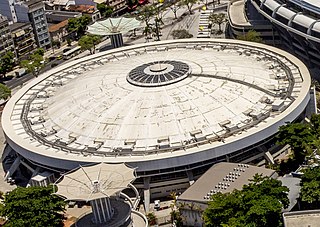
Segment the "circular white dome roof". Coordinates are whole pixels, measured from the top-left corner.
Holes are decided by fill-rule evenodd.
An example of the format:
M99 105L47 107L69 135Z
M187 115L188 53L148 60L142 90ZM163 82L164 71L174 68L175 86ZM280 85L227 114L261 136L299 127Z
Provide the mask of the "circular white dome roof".
M196 146L201 150L201 145L208 144L213 147L220 143L227 143L229 139L233 141L264 130L273 124L297 117L305 107L310 83L309 73L305 78L301 71L305 72L302 63L290 55L284 56L263 48L264 45L251 46L245 42L217 40L194 40L170 41L126 47L98 54L66 64L55 70L48 72L17 93L6 107L4 114L12 120L3 127L8 137L14 136L18 143L29 147L33 152L43 150L43 155L56 150L71 153L92 153L104 156L142 156L188 149ZM303 101L303 106L292 116L288 117ZM276 128L269 132L265 136L276 132Z

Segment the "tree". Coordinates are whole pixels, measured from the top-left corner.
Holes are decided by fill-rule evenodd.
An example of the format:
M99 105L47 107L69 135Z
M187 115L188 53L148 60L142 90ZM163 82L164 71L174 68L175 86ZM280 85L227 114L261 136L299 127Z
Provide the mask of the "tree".
M2 74L4 78L6 74L6 73L10 72L13 69L14 65L14 55L13 53L9 51L10 52L6 52L4 56L1 57L0 62L0 74Z
M90 16L86 15L78 18L72 18L68 19L67 31L70 32L75 32L77 37L80 38L84 34L86 30L88 24L89 25L92 20Z
M34 55L37 55L44 56L45 51L44 50L43 48L38 48L34 53Z
M86 35L81 37L78 43L81 48L81 49L85 50L89 50L91 55L92 54L95 53L95 47L99 42L100 44L101 40L100 36L94 35Z
M106 3L100 3L102 4L97 4L97 8L100 12L103 17L109 17L111 16L113 12L113 8L112 7L105 4Z
M188 30L182 29L176 29L178 30L173 30L171 34L172 35L174 39L178 39L191 38L194 36L187 31Z
M189 13L192 14L192 9L193 5L198 1L196 0L181 0L180 3L181 1L181 5L185 5L188 9Z
M302 202L302 206L306 208L307 209L319 209L320 207L320 168L318 165L317 167L309 168L304 170L304 174L302 175L300 184L301 186L300 194L300 198Z
M5 100L9 98L10 96L11 98L11 90L5 85L0 83L0 99L4 99ZM1 195L0 197L1 199Z
M52 187L30 187L26 188L22 187L18 187L10 192L6 193L3 206L0 210L0 214L8 218L8 224L5 226L12 227L37 226L56 227L63 226L63 222L64 216L63 214L65 203L62 199L55 195L52 195Z
M21 67L25 68L28 72L31 72L36 77L42 67L44 67L43 60L43 56L42 56L39 54L35 53L31 55L28 60L24 60L20 62Z
M254 30L249 30L246 34L237 36L237 39L240 40L255 42L261 43L262 42L262 38L261 38L259 33Z
M294 153L294 158L298 160L303 160L306 155L306 150L310 150L308 148L316 138L315 137L311 130L310 125L301 123L292 123L280 127L279 130L277 137L278 143L282 145L288 144L293 149Z
M223 23L227 21L226 16L224 13L214 14L213 12L211 15L210 13L209 20L212 24L217 24L219 27L219 32L221 32L222 31L221 26Z
M180 6L181 6L179 1L174 1L169 7L169 8L174 14L174 18L177 19L177 11L179 10Z
M52 46L55 47L60 48L61 46L61 42L58 40L52 40Z
M224 194L218 193L212 196L211 201L209 201L208 206L204 213L204 219L206 226L257 226L261 227L278 226L282 226L282 219L281 212L283 208L287 208L289 204L289 200L287 196L289 189L282 185L281 181L276 180L268 177L263 177L257 173L248 185L244 185L242 190L234 190L233 192Z
M156 217L154 213L148 213L146 216L148 220L150 226L151 225L155 225L157 221Z
M144 21L145 25L144 31L144 35L148 38L150 34L151 36L152 31L151 20L154 15L155 12L153 11L155 10L153 5L147 5L142 7L137 11L139 12L137 16L138 16L138 19Z

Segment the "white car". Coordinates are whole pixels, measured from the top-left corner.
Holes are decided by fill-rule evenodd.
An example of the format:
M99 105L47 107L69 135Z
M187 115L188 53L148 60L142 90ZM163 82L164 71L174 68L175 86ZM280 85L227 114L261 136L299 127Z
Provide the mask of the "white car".
M160 200L155 200L154 202L155 206L154 204L154 209L159 210L160 208Z

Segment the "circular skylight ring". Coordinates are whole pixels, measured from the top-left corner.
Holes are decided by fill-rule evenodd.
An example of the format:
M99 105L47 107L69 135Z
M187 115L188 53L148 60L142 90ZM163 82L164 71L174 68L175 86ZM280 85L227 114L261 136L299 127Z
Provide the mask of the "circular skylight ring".
M180 81L186 78L190 74L190 69L189 65L183 62L177 61L156 61L141 65L131 70L127 76L127 81L131 84L138 86L147 87L155 87L167 85Z

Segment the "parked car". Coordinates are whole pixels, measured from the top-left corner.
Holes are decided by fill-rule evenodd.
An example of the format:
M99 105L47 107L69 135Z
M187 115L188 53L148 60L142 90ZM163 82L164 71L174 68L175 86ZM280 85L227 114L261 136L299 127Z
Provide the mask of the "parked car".
M154 203L155 204L154 207L155 210L159 210L160 208L160 200L155 200Z

